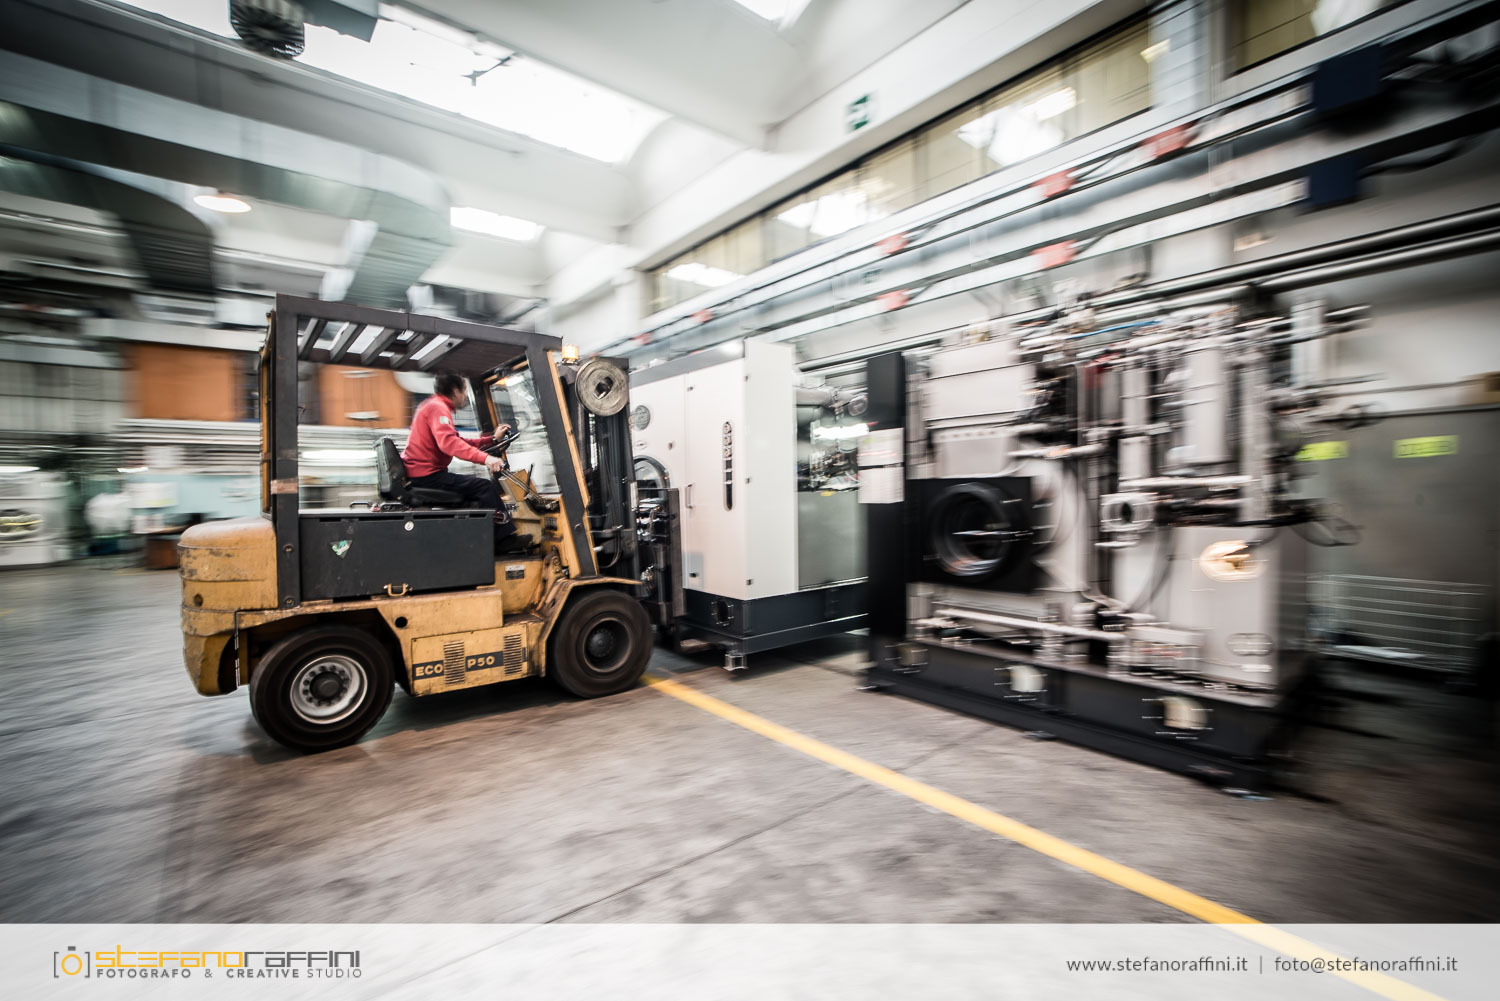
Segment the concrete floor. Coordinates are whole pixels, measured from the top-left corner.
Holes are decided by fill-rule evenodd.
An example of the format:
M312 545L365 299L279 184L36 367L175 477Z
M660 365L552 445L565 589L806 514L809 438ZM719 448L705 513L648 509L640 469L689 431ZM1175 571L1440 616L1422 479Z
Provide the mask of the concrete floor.
M273 745L251 721L244 691L216 700L195 695L180 664L176 575L94 565L0 573L0 922L590 922L1153 922L1186 920L1176 911L929 809L648 688L584 703L532 682L415 700L398 692L388 716L358 746L304 758ZM856 691L859 654L849 638L754 658L751 674L732 680L715 665L658 651L653 668L743 708L1268 922L1500 921L1500 848L1493 707L1401 681L1349 674L1334 725L1311 728L1299 744L1301 793L1246 802L1165 772L897 698Z

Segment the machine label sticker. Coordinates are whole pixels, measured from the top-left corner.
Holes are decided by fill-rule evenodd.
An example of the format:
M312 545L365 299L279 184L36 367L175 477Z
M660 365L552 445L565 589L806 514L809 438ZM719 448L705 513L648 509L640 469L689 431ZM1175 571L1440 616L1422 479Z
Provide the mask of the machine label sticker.
M1412 458L1456 455L1459 450L1459 438L1455 435L1429 436L1394 440L1394 458Z
M351 546L351 542L348 539L340 540L330 544L331 549L335 555L341 558L348 552Z
M524 579L525 573L525 564L513 564L504 566L505 580L519 580Z
M503 662L501 650L464 657L464 671L477 670L495 667ZM446 661L436 660L413 665L413 678L418 679L444 676L447 668Z
M1322 461L1349 458L1349 446L1347 441L1326 441L1309 443L1303 446L1295 455L1295 459L1299 461Z

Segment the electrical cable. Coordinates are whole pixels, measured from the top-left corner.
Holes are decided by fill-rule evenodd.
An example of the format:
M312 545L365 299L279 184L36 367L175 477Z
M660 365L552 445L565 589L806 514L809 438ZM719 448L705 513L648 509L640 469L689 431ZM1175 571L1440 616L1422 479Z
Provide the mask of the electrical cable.
M1309 543L1324 548L1333 548L1356 545L1362 539L1362 533L1359 527L1339 516L1326 515L1308 522L1295 523L1290 526L1295 533ZM1316 524L1327 534L1325 540L1320 540L1300 529L1298 525L1309 525ZM1346 530L1344 539L1340 538L1333 528L1329 527L1330 522L1337 522Z
M1124 606L1126 610L1139 610L1153 600L1168 576L1167 571L1172 561L1172 555L1165 552L1168 532L1166 526L1158 526L1155 554L1155 563L1152 576L1147 582L1140 595L1133 601Z

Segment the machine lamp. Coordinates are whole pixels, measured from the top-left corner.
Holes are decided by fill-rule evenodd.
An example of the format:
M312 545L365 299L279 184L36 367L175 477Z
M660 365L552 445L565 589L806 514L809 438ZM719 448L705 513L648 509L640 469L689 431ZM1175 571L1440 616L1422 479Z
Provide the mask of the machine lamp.
M233 195L219 192L207 192L195 196L193 200L199 207L227 214L241 214L251 211L251 205L243 199Z
M1227 582L1252 580L1259 577L1265 566L1264 560L1255 557L1251 543L1241 540L1225 540L1210 544L1203 551L1198 561L1204 573L1213 580Z
M563 344L561 351L561 358L564 363L577 363L580 356L579 346L570 344Z

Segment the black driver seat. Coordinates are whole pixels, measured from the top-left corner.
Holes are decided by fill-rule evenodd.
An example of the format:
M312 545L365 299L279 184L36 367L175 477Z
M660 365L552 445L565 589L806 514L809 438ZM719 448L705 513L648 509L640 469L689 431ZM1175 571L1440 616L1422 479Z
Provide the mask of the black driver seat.
M463 501L461 496L450 491L412 485L393 438L383 437L375 446L376 452L379 496L383 502L398 504L408 507L462 507Z

